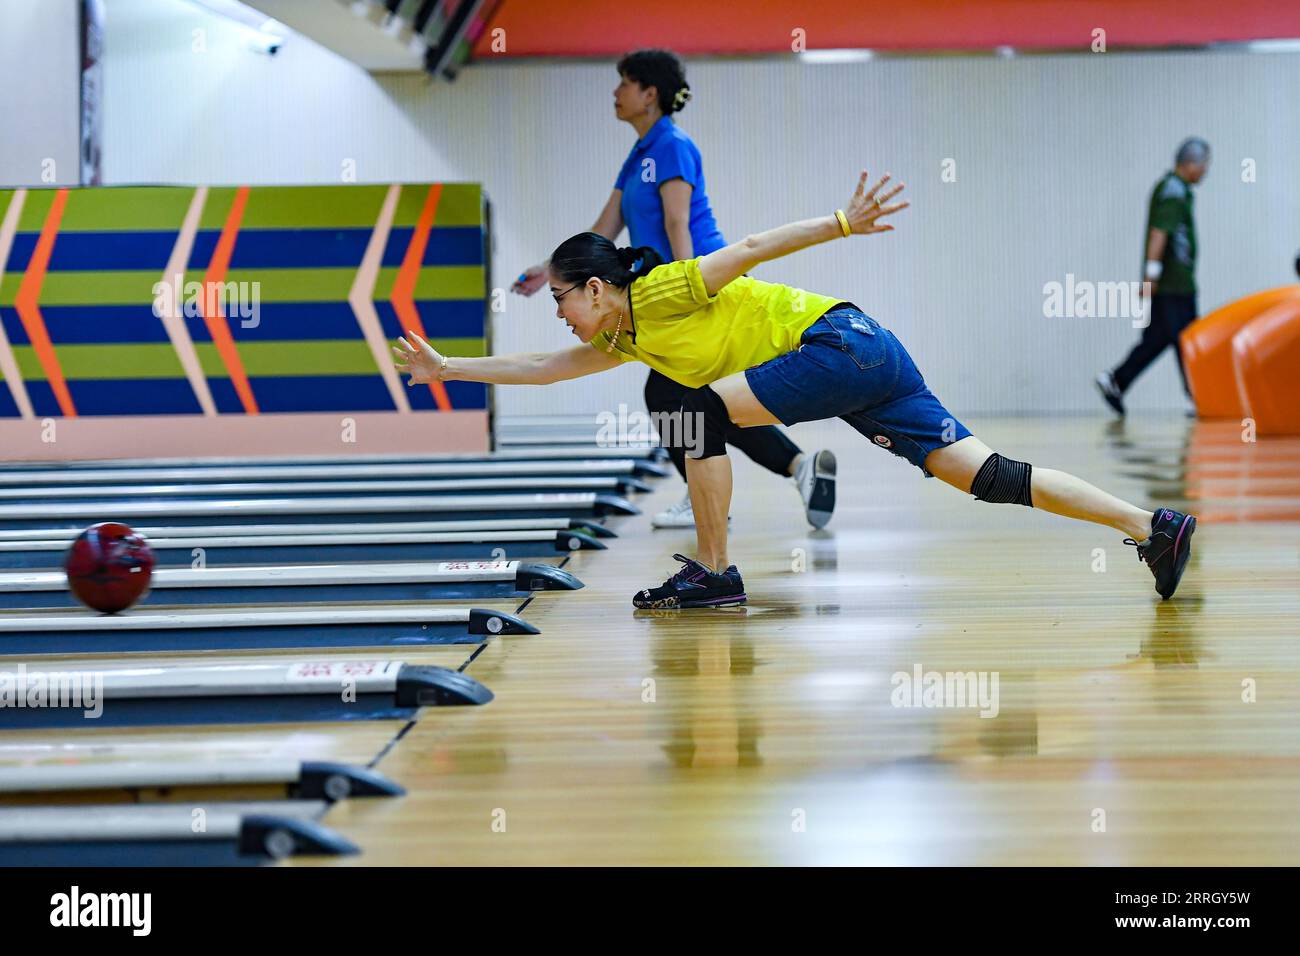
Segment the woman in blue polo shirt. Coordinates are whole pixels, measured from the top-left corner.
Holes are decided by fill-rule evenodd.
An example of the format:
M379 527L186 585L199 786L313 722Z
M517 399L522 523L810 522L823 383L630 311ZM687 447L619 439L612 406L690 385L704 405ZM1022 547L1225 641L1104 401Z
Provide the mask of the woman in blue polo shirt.
M680 60L667 50L646 49L627 54L616 66L621 80L614 93L616 117L634 127L639 136L619 173L612 193L591 231L615 240L626 224L632 247L651 247L667 262L702 256L727 246L712 213L706 192L701 155L694 143L673 121L670 115L681 110L691 96ZM725 440L768 470L793 479L801 495L809 523L818 529L829 523L835 500L836 460L829 449L806 456L782 430L774 426L729 429ZM646 406L660 423L679 413L687 387L652 369L644 390ZM695 524L689 492L681 500L652 519L655 527L690 527ZM524 271L512 290L529 296L547 282L547 262ZM678 471L685 481L685 449L662 436Z

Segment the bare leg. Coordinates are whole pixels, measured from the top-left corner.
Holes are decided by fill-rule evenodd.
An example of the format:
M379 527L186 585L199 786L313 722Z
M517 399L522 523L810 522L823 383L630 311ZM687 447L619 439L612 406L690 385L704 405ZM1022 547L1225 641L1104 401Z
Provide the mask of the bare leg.
M723 572L729 565L727 542L728 528L727 519L733 487L731 462L726 455L697 459L688 455L686 459L687 479L696 521L697 541L697 559L716 572ZM711 388L724 401L732 424L740 428L778 424L778 419L765 409L753 394L742 371L712 383Z
M1151 530L1151 513L1124 501L1066 472L1034 466L1031 478L1031 494L1034 507L1064 516L1113 527L1138 541L1146 540ZM981 441L971 436L930 453L925 460L926 468L937 477L964 492L969 493L976 474L993 451Z
M732 467L729 457L724 455L703 459L686 458L687 480L696 522L697 544L697 559L716 572L723 572L730 564L727 553L728 517L733 487Z

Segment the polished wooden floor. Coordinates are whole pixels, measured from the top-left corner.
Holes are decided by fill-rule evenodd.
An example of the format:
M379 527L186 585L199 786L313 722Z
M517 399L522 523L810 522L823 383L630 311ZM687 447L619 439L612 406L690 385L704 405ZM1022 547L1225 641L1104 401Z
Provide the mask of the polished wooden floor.
M377 765L411 790L404 800L340 804L325 821L365 848L360 864L1294 864L1300 848L1300 439L1242 442L1240 428L1165 418L1119 425L1096 419L1006 419L972 423L983 439L1012 456L1073 471L1141 505L1187 507L1203 516L1192 562L1174 601L1160 602L1146 568L1114 532L1015 507L978 504L874 448L838 424L795 431L804 446L831 445L841 458L840 506L829 530L809 534L792 488L747 462L738 460L732 557L746 575L750 606L729 611L633 612L630 594L667 576L673 551L691 552L691 534L649 530L648 513L675 498L681 486L665 481L609 552L581 556L569 565L589 586L576 594L541 596L526 610L541 636L492 643L468 668L499 695L483 709L428 711ZM922 670L997 672L999 715L982 719L974 709L895 708L891 675Z
M1240 427L1158 417L1121 424L1077 418L967 421L987 443L1012 457L1071 471L1139 504L1187 509L1201 516L1192 562L1174 601L1160 602L1147 571L1117 533L1022 508L978 504L867 443L839 423L793 430L804 447L833 446L840 459L840 507L826 532L808 532L793 487L737 456L732 557L746 575L749 607L719 611L633 612L629 596L671 572L673 551L692 553L693 534L650 530L648 517L682 492L675 478L639 501L647 514L622 521L609 551L580 553L566 565L588 584L580 592L541 594L524 611L541 635L496 640L471 659L472 647L402 654L405 660L465 667L498 695L487 707L426 709L414 723L196 728L29 735L0 742L0 761L28 762L86 755L273 753L368 762L409 789L404 799L348 801L331 809L323 821L363 848L360 857L294 860L290 865L667 864L1295 864L1300 843L1300 439L1243 441ZM997 675L997 717L980 717L977 708L894 707L892 675L923 670Z

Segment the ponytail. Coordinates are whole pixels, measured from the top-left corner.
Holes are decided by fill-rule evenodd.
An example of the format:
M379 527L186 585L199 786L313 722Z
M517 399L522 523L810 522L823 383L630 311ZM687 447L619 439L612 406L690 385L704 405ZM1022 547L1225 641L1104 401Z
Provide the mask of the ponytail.
M651 270L662 263L662 258L652 247L645 246L636 248L624 247L617 250L618 260L628 271L632 278L638 278L648 275Z
M551 255L549 268L552 273L567 284L582 284L594 276L619 288L626 288L634 280L649 274L651 270L663 262L662 257L652 248L647 246L618 248L607 238L594 232L586 232L572 237L561 244Z

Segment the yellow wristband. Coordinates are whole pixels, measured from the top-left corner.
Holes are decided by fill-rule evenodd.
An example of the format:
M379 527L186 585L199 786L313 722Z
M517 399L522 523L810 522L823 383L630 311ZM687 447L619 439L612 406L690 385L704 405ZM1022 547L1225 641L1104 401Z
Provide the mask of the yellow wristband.
M842 209L837 209L835 215L845 238L851 236L851 230L846 216Z

